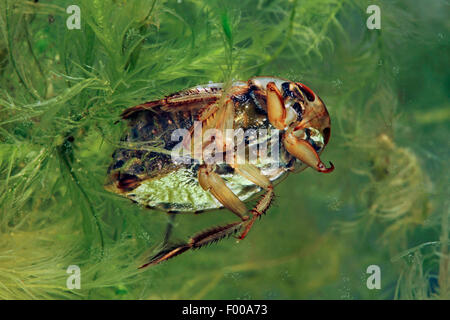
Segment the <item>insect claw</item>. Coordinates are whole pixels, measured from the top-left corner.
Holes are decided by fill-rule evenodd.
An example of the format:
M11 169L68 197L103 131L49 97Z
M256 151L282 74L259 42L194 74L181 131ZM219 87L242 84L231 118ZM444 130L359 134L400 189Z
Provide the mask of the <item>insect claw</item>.
M321 173L329 173L335 169L331 161L328 167L321 161L320 155L330 138L331 130L330 118L323 100L304 84L275 77L254 77L245 82L235 81L229 83L198 86L169 95L159 100L145 102L122 111L122 118L128 121L129 129L123 142L130 144L122 146L112 154L114 161L109 168L106 189L126 197L149 208L162 208L170 214L181 212L173 208L186 208L187 212L201 213L205 205L210 206L210 199L201 200L202 203L177 197L178 191L192 193L199 187L217 200L210 209L224 207L239 217L239 221L209 228L193 235L188 241L169 243L171 225L167 228L163 244L144 260L139 269L158 264L186 252L216 243L225 238L234 237L238 243L245 238L256 220L260 220L274 202L273 175L261 171L261 166L250 164L244 156L244 163L240 163L236 154L230 159L227 155L228 151L236 151L241 144L246 148L254 145L258 147L257 158L266 161L266 156L259 147L267 140L254 139L247 135L241 143L239 136L229 137L228 130L244 130L244 136L252 130L268 129L266 123L282 132L276 139L278 143L280 136L285 150L290 156L300 161L299 166L287 166L286 171L299 172L308 166ZM168 152L168 139L176 128L185 130L180 146L184 157L188 155L195 164L188 169L170 161L166 154L154 156L155 152L140 147L141 143L156 142L165 144ZM230 189L228 178L223 177L230 171L214 167L222 163L223 158L214 157L213 164L206 160L207 151L214 151L214 155L224 155L233 175L240 175L246 183L237 182L236 188ZM197 174L198 184L184 186L163 180L169 174L179 178L180 170L188 170L193 175ZM248 180L255 186L252 196L261 191L265 191L250 211L244 199L238 195L240 190L246 190ZM177 189L168 204L165 195L152 197L150 204L148 194L160 183L162 188ZM218 133L204 140L208 129L213 129ZM150 188L137 188L150 183ZM266 138L275 136L266 132Z
M330 167L328 168L327 169L323 163L320 163L318 166L319 171L323 173L329 173L333 171L335 167L334 166L332 162L330 160L329 164L330 162Z
M286 135L283 141L285 147L288 152L295 157L307 165L313 168L319 172L326 173L332 172L334 170L334 166L330 161L330 167L328 168L325 167L316 151L309 142L300 138L296 137L294 131L289 131Z

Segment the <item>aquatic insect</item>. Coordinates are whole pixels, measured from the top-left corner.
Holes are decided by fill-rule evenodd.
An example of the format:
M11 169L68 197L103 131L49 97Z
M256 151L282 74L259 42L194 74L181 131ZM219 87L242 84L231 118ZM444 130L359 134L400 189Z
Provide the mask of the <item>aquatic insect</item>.
M333 172L334 166L326 167L319 156L330 139L330 118L323 101L304 84L273 77L256 77L244 82L237 81L228 86L218 83L199 86L170 95L160 100L147 102L125 110L121 117L128 121L129 128L122 140L124 146L114 152L113 161L108 170L107 190L126 197L146 207L161 210L173 216L179 213L199 213L220 208L227 208L240 218L236 221L203 231L193 236L185 243L169 245L167 241L170 227L167 232L163 249L147 261L141 268L159 263L191 249L198 248L239 232L238 240L244 239L257 218L268 210L274 198L274 186L290 172L299 172L308 167L323 173ZM187 157L177 158L191 161L176 161L171 152L176 148L187 151ZM254 208L249 211L245 203L261 195ZM240 141L234 142L237 135L227 135L240 130L245 132ZM213 131L214 135L204 138L207 131ZM209 158L205 157L205 150L212 151ZM182 140L174 133L182 131ZM200 145L195 139L200 132ZM269 140L271 144L270 151L266 144ZM155 149L155 145L159 146L161 152Z

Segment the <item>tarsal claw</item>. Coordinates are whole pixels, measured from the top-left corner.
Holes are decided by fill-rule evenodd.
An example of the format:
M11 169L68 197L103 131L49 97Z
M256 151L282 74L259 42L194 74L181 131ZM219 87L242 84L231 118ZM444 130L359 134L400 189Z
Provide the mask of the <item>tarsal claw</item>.
M302 139L297 137L290 131L285 137L283 141L285 147L288 152L295 157L307 165L313 168L318 172L327 173L334 171L334 166L330 161L330 167L328 168L324 165L316 151L311 145L308 141Z

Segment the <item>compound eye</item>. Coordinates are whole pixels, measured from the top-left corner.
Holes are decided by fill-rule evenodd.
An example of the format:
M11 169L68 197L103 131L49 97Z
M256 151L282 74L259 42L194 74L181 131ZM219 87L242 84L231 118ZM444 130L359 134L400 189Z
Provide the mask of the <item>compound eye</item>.
M313 102L315 99L315 95L311 89L305 85L301 83L297 83L297 84L299 88L303 93L309 101Z
M325 145L329 143L328 142L330 137L331 132L329 131L331 131L329 127L328 127L323 130L324 142Z

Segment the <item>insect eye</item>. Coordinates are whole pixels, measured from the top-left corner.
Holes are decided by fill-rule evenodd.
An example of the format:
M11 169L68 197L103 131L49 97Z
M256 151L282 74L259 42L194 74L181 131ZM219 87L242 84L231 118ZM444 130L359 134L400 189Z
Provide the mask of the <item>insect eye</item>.
M310 102L311 100L311 102L315 100L315 96L313 92L310 88L305 85L301 83L297 83L297 84L299 88L303 93Z
M328 127L323 130L324 144L326 145L328 142L330 137L331 131L329 127Z

